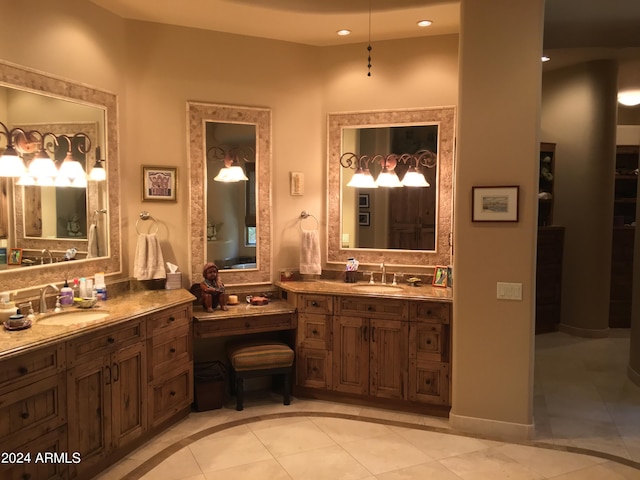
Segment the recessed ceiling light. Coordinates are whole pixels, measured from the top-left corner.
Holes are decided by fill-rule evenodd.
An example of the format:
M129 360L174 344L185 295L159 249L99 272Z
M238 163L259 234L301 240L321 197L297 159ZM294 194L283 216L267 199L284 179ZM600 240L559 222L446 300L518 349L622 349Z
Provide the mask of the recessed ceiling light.
M545 55L544 54L541 58L542 63L543 62L547 62L550 61L550 57L549 57Z
M351 30L345 29L340 29L342 30L338 30L337 33L340 36L346 36L351 34Z
M633 106L640 105L640 90L628 90L619 92L617 98L619 103L626 106Z
M420 27L426 27L432 25L432 21L428 20L420 20L422 21L418 21L417 24Z

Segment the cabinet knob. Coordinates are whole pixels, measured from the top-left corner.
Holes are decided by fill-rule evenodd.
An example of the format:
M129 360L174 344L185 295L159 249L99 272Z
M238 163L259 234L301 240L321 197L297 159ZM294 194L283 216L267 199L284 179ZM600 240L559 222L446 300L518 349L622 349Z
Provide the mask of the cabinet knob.
M112 337L108 337L107 342L111 344L113 344L115 341L116 340Z
M244 328L250 328L250 326L251 326L249 322L245 322L244 326L246 327Z
M432 313L432 312L429 308L426 313L428 314L426 315L431 315Z
M316 301L312 301L311 304L311 306L316 307L318 306L318 303Z
M175 353L176 351L177 350L173 347L169 349L170 353Z
M26 473L22 475L22 479L25 480L31 480L31 475L30 473Z
M431 341L429 338L426 342L427 345L431 345Z
M430 385L431 384L431 380L429 379L428 378L425 382L426 385Z
M176 394L176 392L174 391L170 391L170 395L173 396L177 395Z
M18 368L18 373L19 371L20 375L25 375L29 372L27 368L23 366L22 366Z
M312 329L312 334L315 335L319 334L318 333L318 331L314 329L313 331Z
M30 415L29 414L28 412L24 412L21 414L21 418L24 419L28 419Z
M374 307L370 305L367 307L367 311L374 311Z
M168 320L170 321L168 322L172 322L175 321L175 317L174 316L170 316Z

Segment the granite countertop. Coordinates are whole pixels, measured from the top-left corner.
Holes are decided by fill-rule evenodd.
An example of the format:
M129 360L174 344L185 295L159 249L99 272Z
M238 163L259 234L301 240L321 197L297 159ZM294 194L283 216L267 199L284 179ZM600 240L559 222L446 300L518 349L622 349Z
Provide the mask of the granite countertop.
M201 306L194 306L193 314L194 320L200 322L213 321L241 317L258 316L283 314L290 314L296 311L295 307L283 300L270 300L269 304L260 306L247 304L246 302L242 302L237 305L228 305L228 310L224 311L219 308L210 313L205 312Z
M130 292L119 295L104 302L98 302L97 307L85 310L89 312L108 311L109 315L103 319L95 320L80 324L58 325L39 325L38 320L46 317L37 315L29 329L9 331L0 326L0 360L5 359L13 355L23 353L29 349L40 347L62 340L68 340L75 336L114 325L161 310L193 301L195 297L185 289L176 290L153 290ZM78 307L67 307L64 311L76 311Z
M443 302L452 302L452 288L435 287L431 285L423 285L415 287L407 284L398 284L397 286L383 285L378 282L372 285L367 282L348 283L338 280L312 280L310 281L294 281L276 282L275 285L283 290L294 293L325 294L332 294L346 296L356 296L378 298L438 301Z

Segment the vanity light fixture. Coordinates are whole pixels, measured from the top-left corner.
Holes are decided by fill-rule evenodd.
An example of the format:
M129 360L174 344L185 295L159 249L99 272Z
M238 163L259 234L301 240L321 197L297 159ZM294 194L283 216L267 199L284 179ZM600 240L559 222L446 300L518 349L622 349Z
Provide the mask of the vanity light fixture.
M214 177L214 181L226 183L233 183L241 181L248 181L248 178L240 165L240 161L246 162L255 162L255 150L249 146L233 146L223 145L214 146L209 149L206 156L208 160L219 160L223 161L224 165L220 170L216 177Z
M344 168L355 169L355 173L346 186L358 188L372 188L385 187L389 188L404 187L429 187L430 185L418 168L434 168L437 163L437 154L428 150L420 150L413 154L389 154L359 155L349 152L343 154L340 158L340 165ZM408 164L409 167L401 182L394 169L399 163ZM374 181L368 166L377 162L382 166L382 171Z
M94 181L106 181L106 171L103 164L106 160L101 159L101 154L100 156L101 150L99 146L95 150L96 162L93 167L89 175L89 180Z
M15 146L16 138L21 135L26 139L26 132L20 128L14 128L9 130L4 123L0 122L1 129L0 131L0 135L5 137L7 145L0 157L0 177L20 177L26 172L26 168L24 162L19 156Z
M87 175L80 162L73 157L72 150L75 146L79 153L85 154L91 149L91 142L88 136L83 133L77 133L71 137L63 134L58 136L58 140L62 138L66 140L68 147L67 153L60 166L55 182L56 186L69 186L82 188L87 186ZM84 139L84 141L75 141L73 140Z

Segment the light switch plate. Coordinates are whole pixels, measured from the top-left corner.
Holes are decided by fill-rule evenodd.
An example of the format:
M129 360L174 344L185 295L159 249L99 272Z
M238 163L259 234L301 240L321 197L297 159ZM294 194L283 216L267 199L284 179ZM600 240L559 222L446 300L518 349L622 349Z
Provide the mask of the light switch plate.
M522 283L517 283L497 282L497 299L504 300L522 300Z

